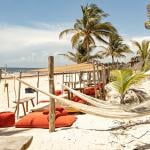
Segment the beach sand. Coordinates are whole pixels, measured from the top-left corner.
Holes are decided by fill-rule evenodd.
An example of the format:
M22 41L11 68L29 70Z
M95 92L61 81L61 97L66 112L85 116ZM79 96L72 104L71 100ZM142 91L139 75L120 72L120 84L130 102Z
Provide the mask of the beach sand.
M67 128L62 128L56 129L56 132L50 134L48 129L15 128L15 127L4 128L0 128L0 137L7 136L19 136L23 135L28 136L33 136L33 140L28 150L87 150L131 150L137 147L142 146L150 144L150 124L142 124L129 127L125 129L117 127L135 122L142 122L145 120L150 120L150 116L140 117L142 118L136 118L128 120L121 120L104 118L87 114L82 115L77 115L77 120L71 127ZM0 84L1 93L0 94L0 111L7 110L7 104L6 89L4 93L4 80L2 80ZM9 84L9 90L10 104L11 110L14 110L14 106L15 106L13 102L17 96L15 96L14 91L14 80L9 79L5 81ZM40 79L40 88L48 92L48 78L43 76ZM28 81L31 84L36 86L37 77L29 77L22 80ZM62 80L60 75L59 77L55 77L56 89L61 89L61 84ZM145 81L140 87L145 87L146 91L150 93L149 83L150 85L150 80ZM29 94L25 94L24 88L27 87L22 84L21 93L21 97L29 96ZM40 100L47 99L49 98L42 94L39 94ZM16 93L18 92L17 87L18 89L18 83L16 80ZM35 92L34 94L30 94L30 96L36 95ZM29 107L32 108L31 104ZM22 113L22 109L20 113ZM113 128L116 127L116 129ZM36 99L35 102L36 104Z

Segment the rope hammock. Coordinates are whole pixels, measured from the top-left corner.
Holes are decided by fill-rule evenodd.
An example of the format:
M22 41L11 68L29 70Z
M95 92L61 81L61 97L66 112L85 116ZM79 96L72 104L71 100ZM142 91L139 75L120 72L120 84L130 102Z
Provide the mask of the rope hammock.
M64 87L75 95L83 99L87 102L93 105L93 106L106 108L107 109L118 109L121 110L119 109L125 110L126 109L125 105L116 104L112 104L107 101L101 100L87 95L79 92L65 85L63 85Z
M69 100L52 94L44 91L36 87L35 87L19 78L14 75L11 74L11 76L12 76L17 80L23 84L28 86L34 89L35 90L40 92L48 96L49 96L54 99L58 100L58 102L60 102L65 105L72 107L82 112L95 115L107 118L123 119L127 119L132 118L139 117L147 115L150 115L150 111L137 113L131 112L125 112L124 110L116 108L113 110L109 108L107 108L91 106L79 103L74 102ZM104 105L105 107L104 103L102 106Z

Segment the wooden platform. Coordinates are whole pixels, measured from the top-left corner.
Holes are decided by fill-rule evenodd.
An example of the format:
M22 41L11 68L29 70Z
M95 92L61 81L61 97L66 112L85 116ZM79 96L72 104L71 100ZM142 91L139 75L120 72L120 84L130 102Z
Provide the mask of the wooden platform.
M34 136L2 136L0 139L0 150L26 150L28 148L32 141L33 137Z

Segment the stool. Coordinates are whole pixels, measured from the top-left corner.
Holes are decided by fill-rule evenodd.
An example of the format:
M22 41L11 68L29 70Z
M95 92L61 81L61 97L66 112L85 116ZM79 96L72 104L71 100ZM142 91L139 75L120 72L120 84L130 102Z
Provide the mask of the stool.
M15 122L15 113L11 112L1 112L0 115L0 127L9 127L14 126Z
M28 102L31 101L33 108L35 106L34 103L33 99L35 98L33 97L25 97L27 98L20 99L19 104L21 104L23 108L24 114L25 116L26 114L27 111L28 113ZM18 102L16 101L13 102L16 103L16 105L15 114L17 110L18 109L19 109L19 108L17 104ZM26 108L25 110L25 105L23 104L26 104ZM19 110L18 110L18 111L19 111Z

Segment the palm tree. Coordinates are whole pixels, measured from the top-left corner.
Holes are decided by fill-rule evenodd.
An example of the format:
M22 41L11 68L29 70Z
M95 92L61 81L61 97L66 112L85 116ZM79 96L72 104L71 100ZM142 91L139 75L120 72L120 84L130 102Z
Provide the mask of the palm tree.
M115 34L110 34L109 39L108 46L106 47L102 46L102 49L103 47L104 51L99 51L99 54L103 56L107 57L111 56L112 60L112 64L116 63L115 62L115 57L125 57L125 53L130 53L131 51L127 45L123 43L123 40L119 35Z
M131 88L133 85L139 83L145 76L143 72L134 74L132 70L130 69L125 69L123 70L113 70L111 73L112 77L116 79L110 84L116 89L116 91L120 93L121 97L121 102L119 103L123 104L125 103L124 100L125 95L127 94L128 90L130 90L136 94L139 99L139 101L142 101L142 95L144 98L145 94L143 91L143 93L139 90Z
M146 66L148 62L149 64L150 52L150 41L149 41L144 40L140 43L136 41L132 41L133 43L137 48L137 53L139 56L142 62L141 70L145 70L147 66Z
M64 34L72 33L73 34L71 40L73 49L78 43L82 43L83 47L87 50L88 54L88 58L89 56L90 46L93 45L95 46L95 39L98 39L96 40L104 42L106 43L105 37L107 37L110 33L115 32L116 32L116 29L108 22L101 22L102 18L107 16L107 14L95 4L90 4L92 5L81 6L82 12L83 15L81 19L77 19L74 25L74 28L70 29L67 29L61 32L59 36L60 38L63 37Z
M76 52L74 53L70 51L67 52L67 54L60 54L58 55L62 55L66 57L72 61L77 63L80 64L78 63L82 63L86 62L91 61L95 58L97 59L98 58L102 58L99 54L95 53L94 55L91 55L91 53L95 47L96 46L90 46L89 49L89 57L87 52L86 49L81 45L83 44L77 44L79 45L75 46L76 48Z

